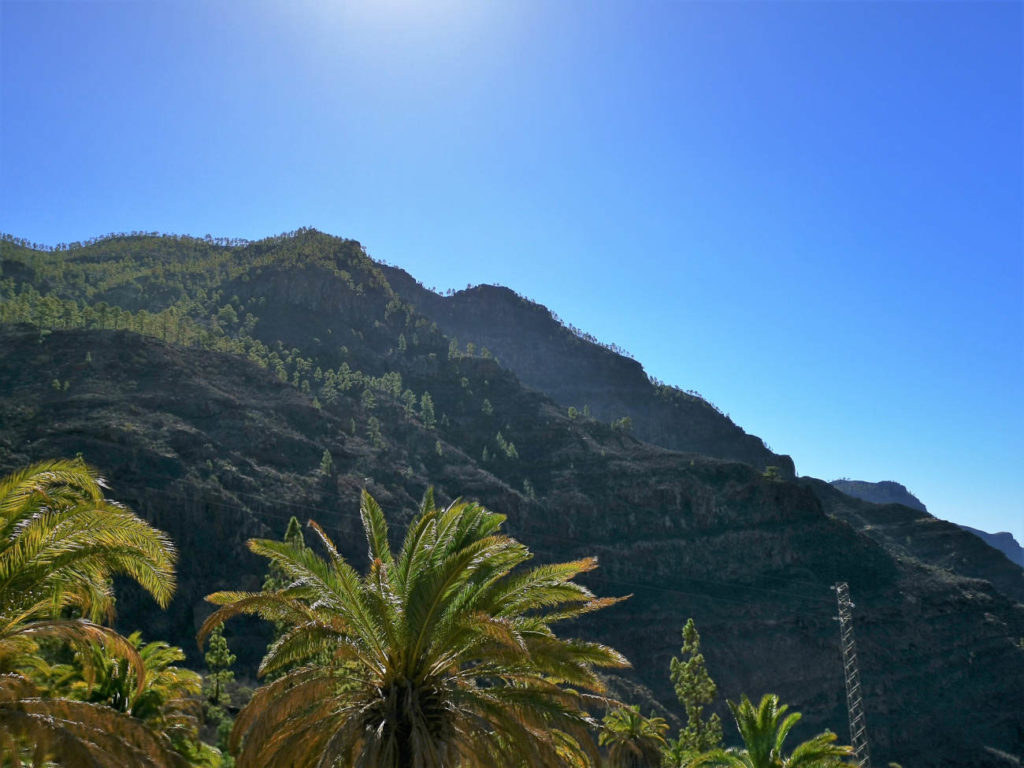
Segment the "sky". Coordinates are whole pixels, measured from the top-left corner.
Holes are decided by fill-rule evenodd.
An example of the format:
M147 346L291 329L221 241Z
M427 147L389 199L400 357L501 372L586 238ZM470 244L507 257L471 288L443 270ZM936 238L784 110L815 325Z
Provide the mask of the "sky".
M224 0L0 1L0 230L48 245L133 229L254 239L307 226L361 241L373 257L400 266L439 291L483 282L509 286L601 340L627 348L658 380L698 391L776 451L790 454L803 476L901 481L939 517L1024 538L1024 23L1021 2L552 0L376 0L372 2Z

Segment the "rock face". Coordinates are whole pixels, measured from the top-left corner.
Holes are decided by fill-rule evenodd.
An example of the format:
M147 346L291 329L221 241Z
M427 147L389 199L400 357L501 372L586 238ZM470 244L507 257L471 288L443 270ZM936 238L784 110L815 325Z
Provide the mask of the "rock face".
M452 354L440 323L409 309L350 242L304 235L208 255L194 244L186 276L210 299L201 311L226 323L251 311L251 341L179 333L170 318L114 320L142 331L0 325L0 472L46 457L82 455L106 474L112 494L170 533L180 550L179 591L168 612L133 591L119 591L119 622L182 645L196 663L195 630L208 609L201 596L218 589L258 589L266 567L242 545L252 535L280 537L291 515L319 520L358 568L366 564L357 511L359 489L367 486L392 520L396 538L428 484L445 500L465 495L508 515L507 527L544 562L597 554L601 565L586 581L597 594L633 596L572 628L578 635L611 643L633 660L632 681L648 688L670 712L680 714L667 675L687 617L698 623L709 668L726 698L775 692L805 715L794 736L804 738L827 727L846 737L845 702L832 583L849 582L873 759L922 766L1013 765L997 755L1019 753L1019 715L1024 709L1024 608L1007 573L984 565L974 551L947 552L948 525L900 505L885 507L854 499L821 481L766 477L767 454L754 463L668 450L591 418L569 418L566 407L531 388L494 359ZM145 298L160 285L163 307L175 303L176 282L148 283L147 242L129 242L130 279L122 289L107 272L104 300L161 310ZM262 653L267 632L256 624L229 624L231 647L250 668ZM73 291L80 281L60 282L77 264L63 262L50 279L54 292ZM75 325L74 313L57 308L50 326ZM102 265L105 253L101 242L80 255ZM171 264L176 250L161 241L159 265ZM178 337L228 350L193 348ZM981 540L948 526L984 550ZM26 268L22 281L42 280Z
M923 512L927 512L925 505L904 486L892 481L871 482L841 479L832 481L831 485L850 496L878 504L901 504L907 507Z

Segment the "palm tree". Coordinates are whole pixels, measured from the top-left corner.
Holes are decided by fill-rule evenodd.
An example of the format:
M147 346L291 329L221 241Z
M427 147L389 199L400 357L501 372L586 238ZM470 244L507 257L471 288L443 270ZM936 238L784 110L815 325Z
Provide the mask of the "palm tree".
M0 640L11 630L35 619L51 618L67 608L94 621L111 615L113 603L111 576L118 574L132 578L153 595L162 608L167 605L174 591L174 549L169 539L126 508L103 497L103 480L81 462L57 460L36 464L0 479Z
M653 716L647 719L641 715L638 706L614 708L604 719L602 730L599 736L599 745L609 747L606 763L607 768L657 768L662 764L663 750L668 746L664 736L670 728L663 718Z
M145 667L133 644L95 620L111 616L113 605L112 576L121 574L134 579L164 607L173 593L175 552L168 538L122 506L103 498L103 480L80 461L53 460L36 464L0 479L0 764L19 764L23 756L40 763L55 756L68 766L175 766L183 762L168 750L166 740L137 719L100 705L73 700L44 698L34 682L18 668L37 651L40 639L58 640L84 650L97 642L129 662L141 689Z
M725 768L836 768L849 765L844 759L852 755L851 747L835 744L837 736L828 730L800 744L787 756L783 753L783 744L792 728L801 717L800 713L785 714L789 707L780 704L776 694L765 694L756 709L745 695L738 704L728 702L745 747L741 749L715 750L700 755L689 764L689 768L709 766L721 766Z
M619 599L600 599L571 579L596 567L595 558L520 569L531 556L527 548L499 531L505 517L461 500L440 510L429 491L397 554L392 553L381 507L364 491L360 510L369 550L370 569L362 578L338 553L332 541L315 523L309 522L328 557L280 541L250 540L249 549L268 558L287 577L288 585L271 593L218 592L207 599L221 607L201 627L200 641L221 622L244 612L286 624L287 630L268 650L259 673L291 668L285 675L257 691L238 717L231 737L234 751L241 747L236 768L344 765L379 768L422 768L586 764L598 757L588 729L595 725L585 708L589 701L602 701L603 686L593 668L628 666L619 652L594 642L557 638L550 625L614 603ZM307 663L325 652L330 664Z
M95 643L79 651L76 661L83 662L76 665L57 665L59 678L49 693L83 701L104 704L113 709L130 715L169 737L178 752L186 751L188 743L198 741L201 707L200 695L203 678L193 671L176 665L186 658L181 649L160 641L143 643L139 631L125 638L137 652L144 674L140 685L130 659L123 655L113 655L107 646ZM60 666L66 670L60 675Z

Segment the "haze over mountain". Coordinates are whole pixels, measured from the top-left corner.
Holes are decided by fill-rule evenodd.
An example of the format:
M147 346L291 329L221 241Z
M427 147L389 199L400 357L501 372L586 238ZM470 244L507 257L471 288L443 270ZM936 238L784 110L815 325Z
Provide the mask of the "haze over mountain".
M628 679L645 686L670 714L679 714L667 674L686 617L696 618L710 668L726 698L772 690L805 714L798 733L847 729L832 584L846 580L856 601L855 624L873 758L916 765L1012 765L1024 697L1019 681L1024 673L1024 573L974 536L915 509L860 501L815 478L795 478L792 465L698 396L648 380L640 365L560 324L548 311L505 290L482 286L446 298L423 291L410 277L374 263L357 242L302 230L251 244L144 235L116 236L47 253L8 238L0 251L0 473L42 457L82 455L108 476L112 494L170 533L181 550L180 588L170 611L162 612L136 594L119 600L119 621L195 650L191 638L208 609L199 598L216 589L260 588L264 568L241 547L249 535L280 535L290 514L321 521L356 563L366 556L358 533L357 492L367 486L395 522L396 535L429 484L445 499L469 496L508 516L508 527L545 561L597 554L602 565L587 581L599 595L634 595L577 630L619 648L635 663ZM248 624L233 630L232 647L249 666L259 657L266 634ZM957 707L948 706L950 685L957 690Z

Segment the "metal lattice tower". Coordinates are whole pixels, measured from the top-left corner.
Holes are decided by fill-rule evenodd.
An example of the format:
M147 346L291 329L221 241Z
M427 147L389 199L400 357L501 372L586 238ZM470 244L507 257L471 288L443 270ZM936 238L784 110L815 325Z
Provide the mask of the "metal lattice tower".
M837 596L841 646L847 697L851 745L854 751L854 761L862 768L870 768L870 760L865 719L853 631L852 610L854 605L851 601L847 582L839 582L832 587Z

